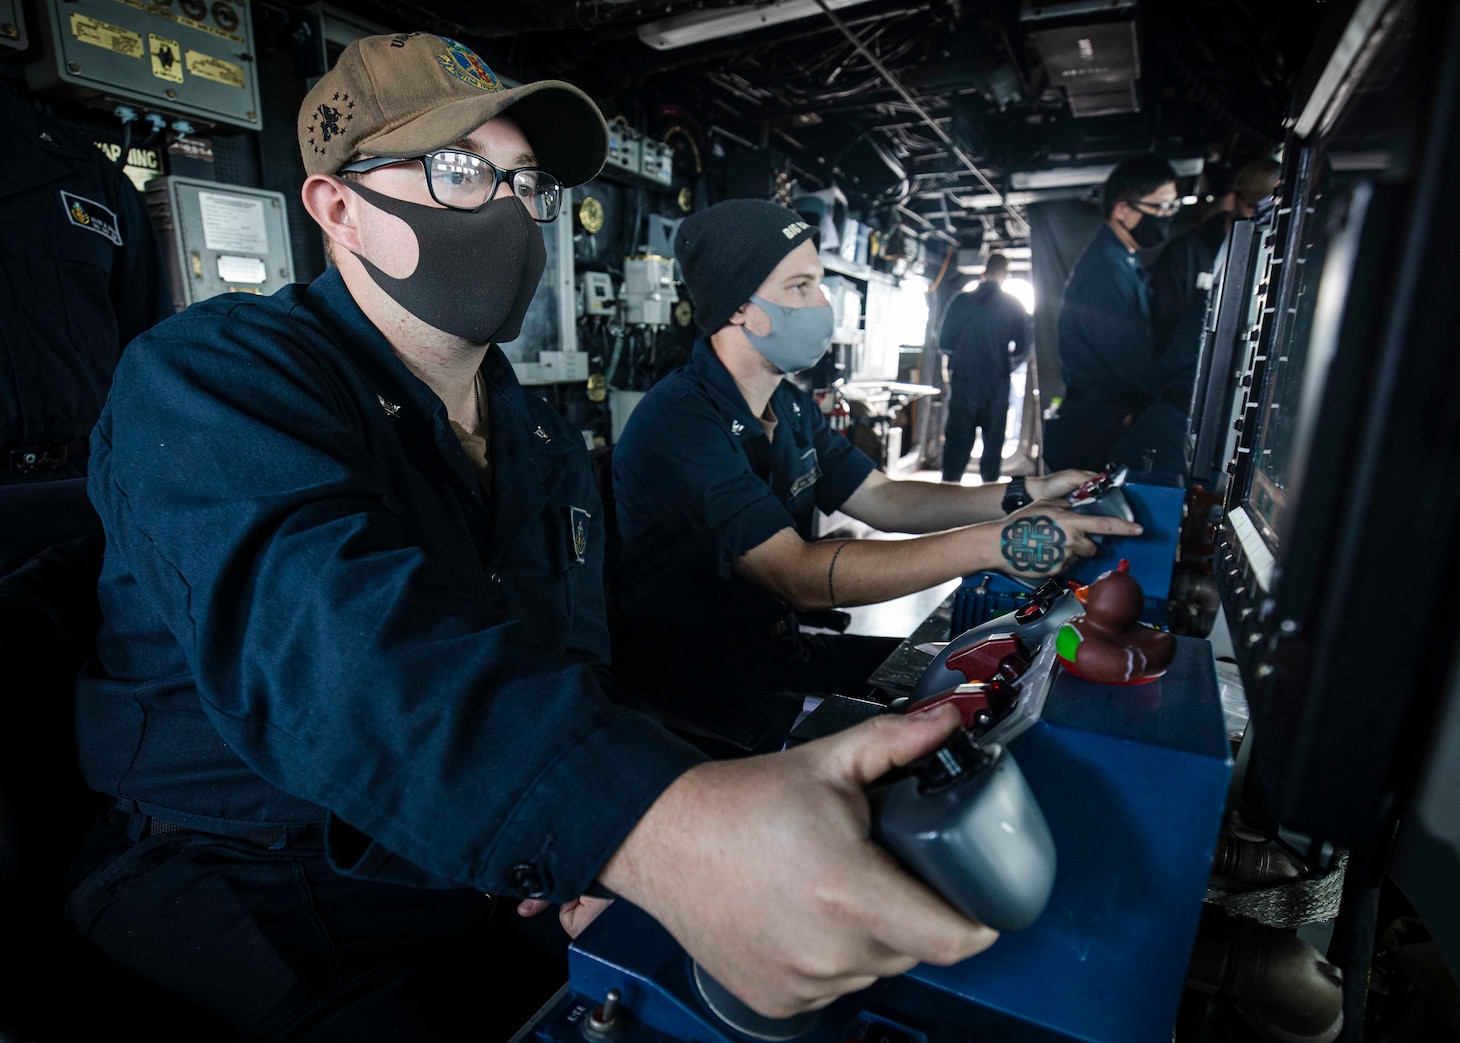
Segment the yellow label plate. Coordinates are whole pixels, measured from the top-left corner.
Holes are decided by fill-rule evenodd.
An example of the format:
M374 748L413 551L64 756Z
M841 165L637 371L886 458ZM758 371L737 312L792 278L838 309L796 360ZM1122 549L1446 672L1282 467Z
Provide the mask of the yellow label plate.
M169 39L153 34L148 34L148 41L152 74L156 77L176 83L183 83L183 70L180 47L177 41Z
M70 26L73 36L80 42L99 47L130 57L142 57L145 52L142 37L135 32L73 12L70 17Z
M242 90L246 84L244 69L239 65L192 50L186 50L186 68L188 73Z

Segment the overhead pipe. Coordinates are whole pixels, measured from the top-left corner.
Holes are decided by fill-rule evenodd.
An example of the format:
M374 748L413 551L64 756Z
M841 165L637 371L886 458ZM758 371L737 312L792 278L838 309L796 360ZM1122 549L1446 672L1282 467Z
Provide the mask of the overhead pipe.
M909 179L905 169L891 153L887 148L870 136L866 138L866 142L881 159L905 189L909 184Z
M886 81L920 117L923 121L982 184L990 192L1000 199L1002 207L1017 224L1020 236L1027 236L1030 232L1027 222L1007 201L1005 194L999 191L968 155L953 140L882 62L866 48L860 39L832 10L824 0L814 0L826 16L866 58Z
M898 204L896 211L918 222L932 234L942 239L951 245L957 247L962 245L958 239L936 226L922 215L904 205Z

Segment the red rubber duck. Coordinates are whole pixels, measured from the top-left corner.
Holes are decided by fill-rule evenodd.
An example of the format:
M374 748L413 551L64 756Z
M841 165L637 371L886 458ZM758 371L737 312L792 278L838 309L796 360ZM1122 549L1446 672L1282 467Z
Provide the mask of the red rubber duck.
M1138 621L1144 602L1141 586L1129 573L1129 561L1122 558L1116 569L1103 574L1088 586L1084 596L1085 613L1062 625L1056 636L1056 654L1063 667L1077 676L1093 682L1110 685L1139 685L1154 681L1166 672L1175 655L1176 643L1173 635Z

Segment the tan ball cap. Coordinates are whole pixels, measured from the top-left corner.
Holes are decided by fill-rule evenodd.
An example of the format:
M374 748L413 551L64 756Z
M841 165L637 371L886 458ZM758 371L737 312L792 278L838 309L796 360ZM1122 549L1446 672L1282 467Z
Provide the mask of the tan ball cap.
M545 80L508 88L470 48L450 39L425 33L370 36L353 41L304 99L298 119L299 144L307 174L333 174L358 155L414 157L460 140L486 121L510 109L529 140L540 166L571 187L597 176L606 160L608 133L601 111L583 91L563 81Z

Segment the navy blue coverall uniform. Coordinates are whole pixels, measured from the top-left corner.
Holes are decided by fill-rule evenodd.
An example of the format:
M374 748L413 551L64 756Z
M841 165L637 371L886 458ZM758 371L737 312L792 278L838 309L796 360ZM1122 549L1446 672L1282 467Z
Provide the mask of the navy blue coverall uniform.
M864 694L868 675L896 648L896 639L803 632L795 614L771 592L732 573L734 562L778 532L792 527L803 540L814 539L815 512L835 512L876 467L869 457L828 426L814 398L787 380L780 383L768 403L777 423L770 439L705 337L695 342L689 362L657 383L637 405L612 455L613 488L621 548L622 596L613 658L627 692L692 719L733 706L766 706L766 699L780 692Z
M590 889L600 869L661 790L703 755L606 696L608 639L601 576L604 518L579 432L519 383L495 347L482 366L489 408L490 492L483 488L434 393L407 369L332 272L269 297L230 294L197 304L138 338L124 355L93 439L89 491L106 531L97 658L77 684L77 734L85 779L116 805L79 862L67 918L116 961L242 1031L273 1039L506 1038L519 1025L491 1024L523 986L503 986L515 956L490 940L491 895L568 900Z
M1002 450L1008 413L1011 371L1026 359L1031 348L1029 316L1021 304L992 280L984 280L974 291L961 294L952 301L939 329L939 349L950 356L950 398L947 409L942 464L942 479L951 482L961 481L978 430L984 433L979 475L987 483L1000 478Z
M1172 343L1173 338L1181 329L1183 337L1200 336L1200 321L1215 264L1228 231L1230 212L1218 211L1201 223L1169 241L1161 251L1150 271L1152 328L1156 350L1164 352ZM1197 311L1197 322L1194 326L1186 316L1192 310Z
M1112 460L1126 426L1166 394L1172 399L1165 407L1183 417L1189 403L1173 387L1189 392L1195 357L1183 351L1157 352L1151 324L1149 277L1140 262L1107 225L1102 225L1075 265L1065 287L1059 323L1059 349L1066 392L1057 416L1049 422L1046 433L1046 458L1050 469L1100 469Z
M89 434L102 408L120 352L133 337L172 313L171 298L154 232L141 197L127 177L94 146L27 102L0 81L0 485L84 476Z

